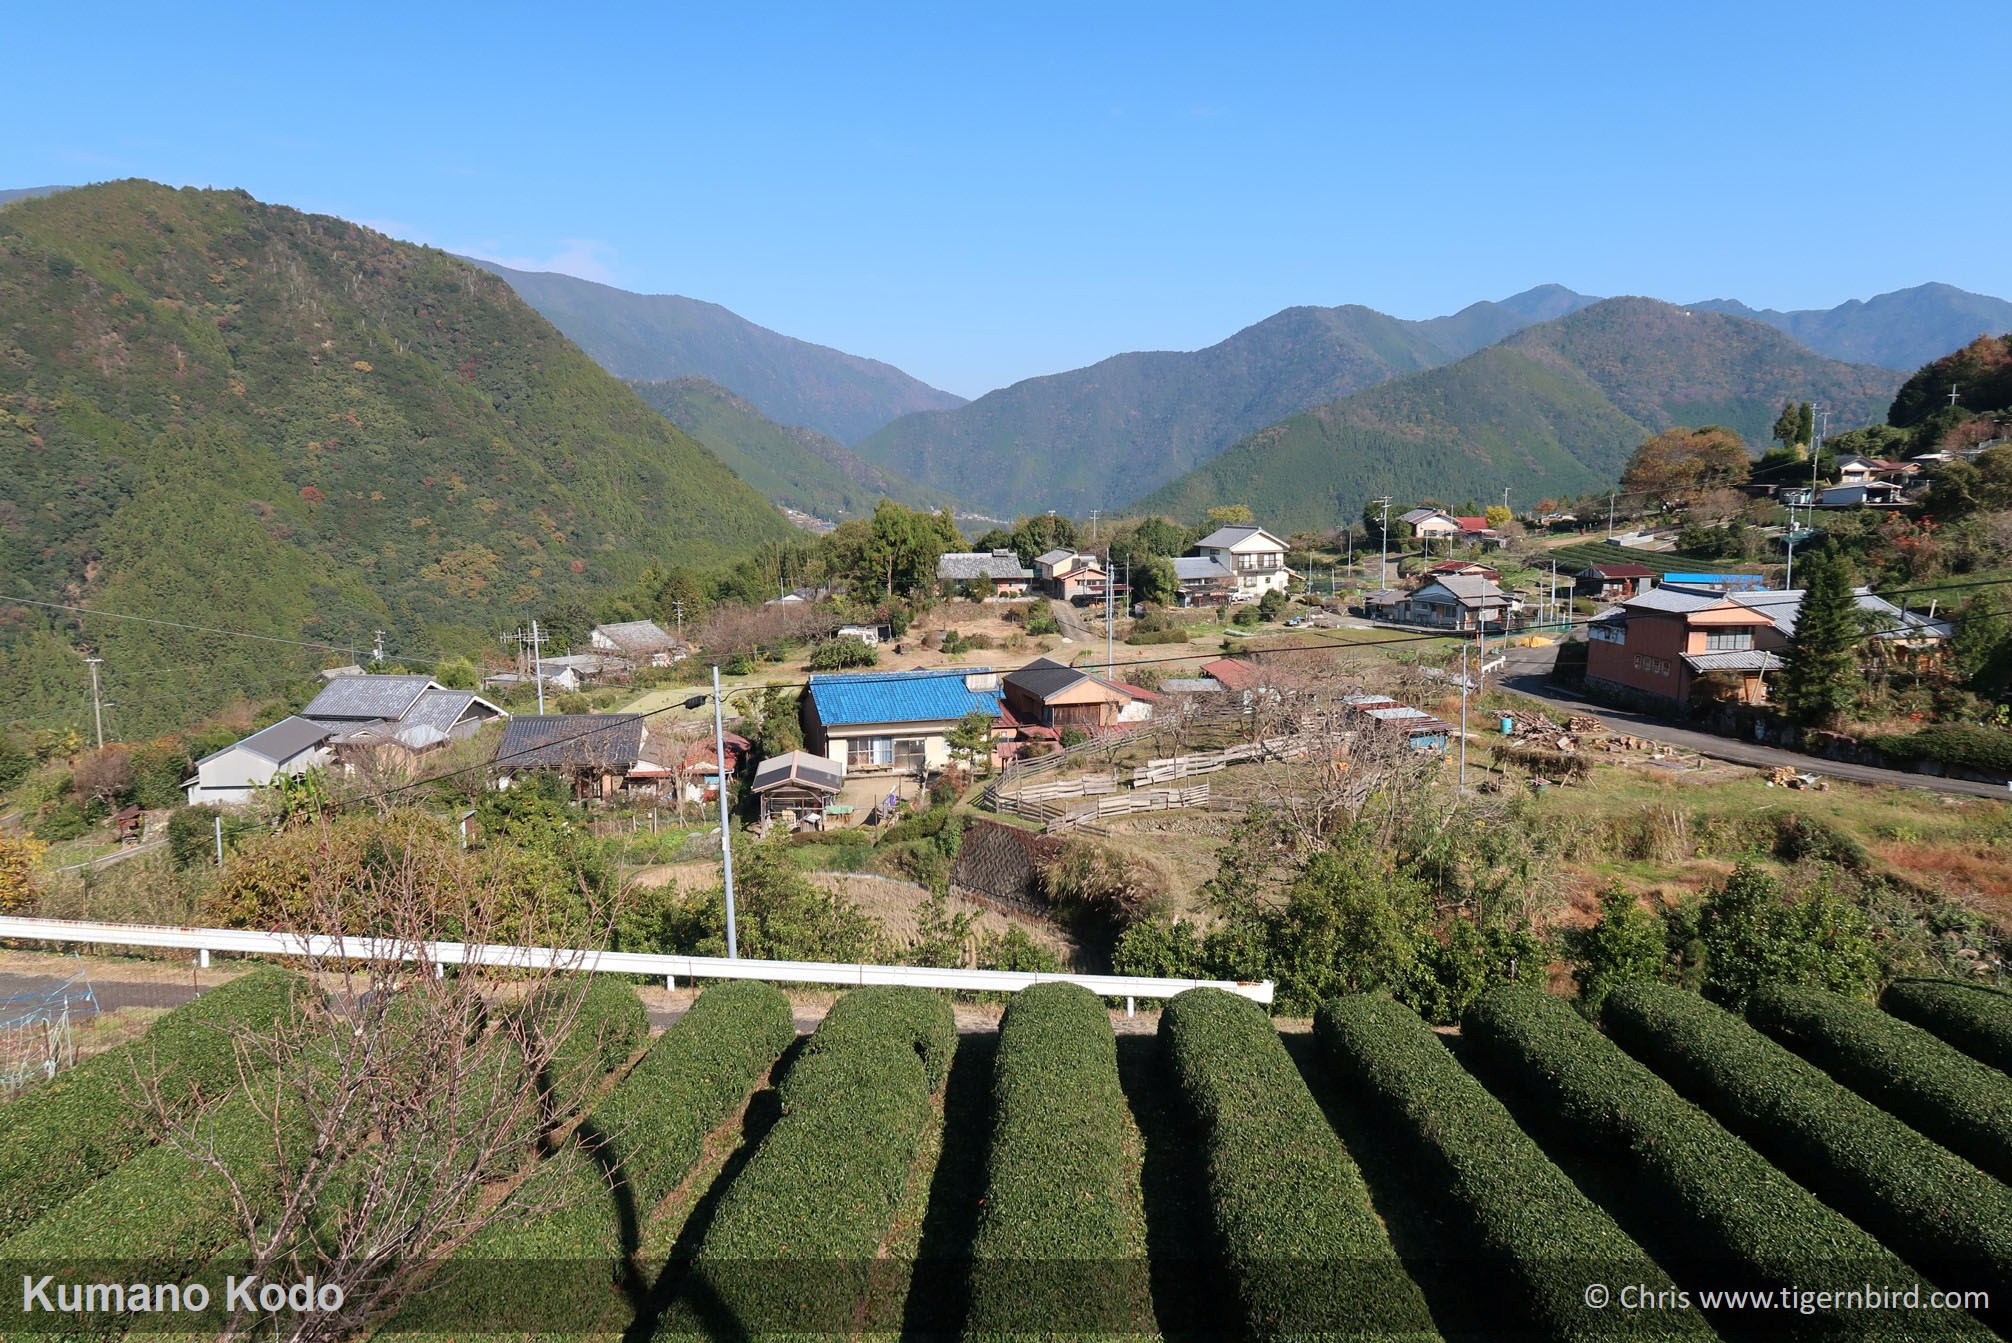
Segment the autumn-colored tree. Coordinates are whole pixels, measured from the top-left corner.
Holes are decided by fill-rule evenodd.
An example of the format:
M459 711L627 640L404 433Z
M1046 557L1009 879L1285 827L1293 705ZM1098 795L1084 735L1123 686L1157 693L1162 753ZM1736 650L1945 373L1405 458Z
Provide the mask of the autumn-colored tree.
M130 752L122 747L107 747L86 754L79 758L72 771L72 789L79 797L112 806L131 793L134 783L134 774Z
M1644 442L1634 453L1620 481L1624 490L1663 498L1680 497L1708 489L1736 485L1745 481L1751 465L1744 440L1734 431L1719 425L1694 429L1669 429Z
M1205 517L1211 529L1229 525L1244 525L1254 521L1254 515L1250 507L1244 504L1234 504L1208 508Z
M1508 525L1513 519L1513 514L1508 507L1501 505L1491 505L1485 509L1484 516L1488 526L1492 529L1500 529Z
M0 835L0 912L13 913L32 906L40 891L38 868L48 845L32 838Z

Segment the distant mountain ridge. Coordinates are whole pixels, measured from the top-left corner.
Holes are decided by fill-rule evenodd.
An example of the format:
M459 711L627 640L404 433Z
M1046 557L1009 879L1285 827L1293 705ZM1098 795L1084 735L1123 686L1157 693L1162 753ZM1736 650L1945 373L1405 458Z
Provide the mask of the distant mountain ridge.
M706 378L745 399L773 422L809 428L851 444L905 414L962 406L964 398L933 388L889 364L803 341L759 326L716 304L676 295L643 295L557 273L520 271L480 258L465 258L504 279L529 303L608 371L631 382L659 382L694 376Z
M1527 329L1454 363L1389 381L1266 427L1190 473L1135 501L1134 509L1188 520L1219 504L1247 503L1275 531L1334 526L1356 516L1371 498L1498 501L1507 486L1516 505L1608 487L1639 442L1671 425L1726 424L1758 448L1780 408L1784 387L1833 407L1833 430L1879 421L1904 375L1891 370L1827 360L1765 323L1637 298L1605 300Z
M632 381L630 385L644 402L710 449L738 475L773 502L832 522L870 514L880 498L892 498L912 507L939 508L949 503L949 498L865 461L836 439L811 429L776 424L743 398L705 378L689 377L663 381Z
M1828 310L1755 310L1735 300L1708 300L1686 306L1752 319L1776 327L1831 358L1910 372L1983 335L2001 335L2012 331L2012 302L1962 290L1946 284L1931 283L1878 295L1865 301L1851 300Z

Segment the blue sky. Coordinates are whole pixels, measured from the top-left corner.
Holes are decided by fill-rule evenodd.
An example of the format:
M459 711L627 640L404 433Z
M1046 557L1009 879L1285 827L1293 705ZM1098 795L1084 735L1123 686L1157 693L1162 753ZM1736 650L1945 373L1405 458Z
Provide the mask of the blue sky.
M142 176L177 184L242 186L263 199L339 214L417 241L644 290L705 297L786 333L879 358L963 395L1128 349L1200 347L1292 303L1362 303L1404 317L1426 317L1553 280L1584 291L1814 308L1932 280L2012 297L2011 182L1991 149L2002 102L1982 61L2012 48L2012 6L2001 0L1933 6L1744 3L1676 5L1318 5L702 6L28 5L11 16L0 187Z

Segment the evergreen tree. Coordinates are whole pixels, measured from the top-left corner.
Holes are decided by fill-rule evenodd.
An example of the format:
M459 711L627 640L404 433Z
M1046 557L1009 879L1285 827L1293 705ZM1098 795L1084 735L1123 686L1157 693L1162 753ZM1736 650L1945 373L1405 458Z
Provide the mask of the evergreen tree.
M1799 436L1801 422L1799 404L1793 401L1788 401L1772 428L1772 438L1785 448L1794 448L1801 440Z
M1856 607L1846 562L1832 543L1826 543L1809 554L1802 569L1805 584L1795 632L1790 641L1778 685L1780 705L1791 720L1807 728L1833 725L1855 701L1860 679L1858 644L1864 624Z
M1802 402L1798 410L1797 442L1804 444L1812 444L1814 437L1815 418L1813 404L1809 402Z
M1623 983L1656 981L1661 978L1666 960L1665 932L1657 919L1631 894L1614 885L1599 895L1601 914L1598 923L1572 936L1568 949L1582 1012L1596 1019L1606 994Z
M1957 614L1955 635L1951 641L1951 656L1956 670L1968 689L1980 694L1995 696L2003 692L2012 676L2012 626L2008 626L2006 612L1991 598L1981 594L1968 601Z

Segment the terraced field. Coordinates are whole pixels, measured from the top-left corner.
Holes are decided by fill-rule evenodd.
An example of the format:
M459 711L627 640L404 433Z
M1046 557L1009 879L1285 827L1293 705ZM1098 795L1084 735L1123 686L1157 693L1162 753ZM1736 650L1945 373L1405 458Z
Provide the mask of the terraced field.
M1979 1338L2004 1329L2012 1291L2012 995L1965 984L1919 980L1894 986L1884 1009L1804 988L1763 990L1742 1018L1670 987L1628 986L1609 995L1597 1026L1560 999L1509 985L1484 993L1452 1036L1383 998L1332 1001L1309 1032L1282 1032L1249 1000L1199 989L1170 1002L1154 1035L1115 1036L1107 1007L1081 987L1047 983L1014 996L995 1033L958 1035L947 999L920 989L868 988L844 996L810 1036L796 1037L788 999L766 984L720 984L652 1042L630 989L596 982L552 1068L588 1081L586 1101L487 1183L505 1213L424 1273L425 1289L355 1335L393 1342L481 1337L593 1340L807 1336L1442 1339ZM201 1281L230 1260L238 1201L271 1196L251 1178L261 1151L299 1139L230 1080L226 1028L307 1011L301 980L260 971L163 1017L148 1036L0 1109L0 1261L77 1277L79 1261L112 1262L148 1281ZM177 1079L163 1103L236 1160L233 1180L132 1123L126 1087L143 1062ZM159 1319L103 1313L61 1326L81 1338L155 1329ZM1999 1310L1931 1307L1935 1290L1987 1292ZM1764 1308L1708 1294L1789 1291ZM12 1318L10 1338L55 1322Z

